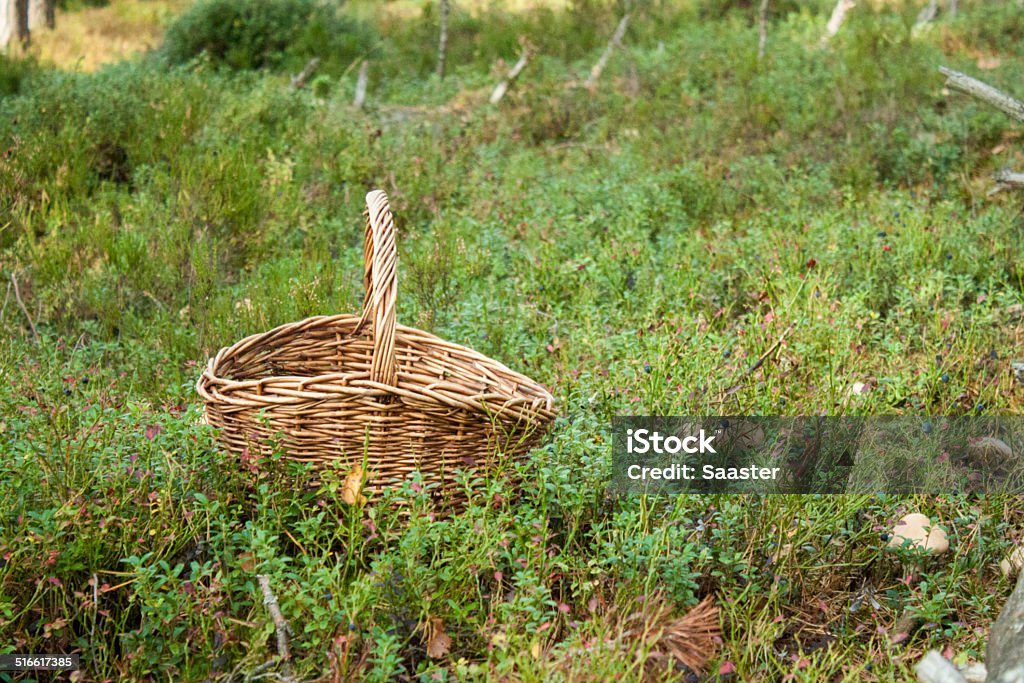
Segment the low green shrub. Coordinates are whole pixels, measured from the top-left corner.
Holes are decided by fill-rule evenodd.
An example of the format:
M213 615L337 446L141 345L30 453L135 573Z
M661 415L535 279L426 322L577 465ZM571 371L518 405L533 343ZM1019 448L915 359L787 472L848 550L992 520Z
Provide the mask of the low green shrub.
M164 55L171 64L184 64L204 54L214 63L234 69L256 69L301 66L302 62L318 56L323 62L345 66L372 48L373 42L372 32L365 26L337 12L333 6L310 0L204 0L179 17L168 29L163 50Z

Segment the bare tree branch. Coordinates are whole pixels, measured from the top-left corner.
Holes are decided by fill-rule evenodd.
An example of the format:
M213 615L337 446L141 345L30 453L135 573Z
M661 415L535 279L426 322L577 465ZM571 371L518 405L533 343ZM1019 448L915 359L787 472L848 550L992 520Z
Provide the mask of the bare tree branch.
M946 86L982 100L1019 121L1024 122L1024 103L979 80L962 73L940 65L939 71L947 77Z
M294 91L295 90L301 89L316 70L320 63L320 59L317 57L313 57L306 65L299 74L292 77L290 83L290 89Z
M584 85L588 90L593 90L616 47L620 46L631 19L631 13L626 13L622 18L597 63L592 67L590 75Z
M288 642L288 634L291 630L287 622L281 613L278 601L271 588L268 576L258 574L257 579L262 592L265 604L271 616L276 632L278 656L286 663L291 659Z
M498 104L505 95L512 84L518 77L528 64L530 56L530 51L524 47L519 59L508 72L506 76L495 88L490 97L489 102L493 105Z

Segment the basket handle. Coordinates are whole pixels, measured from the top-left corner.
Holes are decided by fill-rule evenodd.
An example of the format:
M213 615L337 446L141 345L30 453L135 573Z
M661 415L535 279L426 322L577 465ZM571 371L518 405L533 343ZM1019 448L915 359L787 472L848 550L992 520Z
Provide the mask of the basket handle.
M366 195L364 259L364 278L365 296L362 314L354 332L358 333L368 320L372 320L373 348L370 373L371 380L390 386L396 386L397 372L396 351L395 347L397 279L396 272L397 257L394 222L386 194L381 190L373 190Z

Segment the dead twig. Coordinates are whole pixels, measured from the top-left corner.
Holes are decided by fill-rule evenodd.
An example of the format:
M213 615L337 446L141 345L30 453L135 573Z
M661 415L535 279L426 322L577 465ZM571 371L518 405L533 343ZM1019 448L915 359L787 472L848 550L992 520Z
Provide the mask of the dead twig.
M291 77L289 88L293 91L301 89L316 70L320 63L320 59L317 57L313 57L306 65L298 75Z
M10 277L16 302L22 312L27 320L36 343L40 343L40 337L34 322L25 305L20 295L18 284L15 274L12 272Z
M505 95L510 87L518 77L528 64L530 57L530 50L525 46L519 59L509 71L504 79L496 86L489 99L489 103L493 105L498 104Z
M750 366L744 372L741 376L741 380L725 391L724 397L730 396L741 389L744 381L760 368L773 353L779 348L786 338L795 327L795 323L791 323L775 342Z
M594 90L598 81L612 54L617 47L621 45L622 40L628 27L632 14L627 12L621 19L615 31L609 41L604 51L599 59L592 68L589 76L584 85L589 90Z
M268 576L258 574L257 579L263 595L264 603L270 614L276 630L277 650L280 660L284 661L286 668L291 658L288 641L288 634L291 633L291 629L281 612L277 598L272 591Z

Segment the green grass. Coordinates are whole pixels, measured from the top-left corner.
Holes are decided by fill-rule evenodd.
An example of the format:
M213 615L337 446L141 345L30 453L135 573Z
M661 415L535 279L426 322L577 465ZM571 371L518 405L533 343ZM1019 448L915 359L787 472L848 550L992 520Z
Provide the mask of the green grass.
M291 625L292 673L303 680L545 680L686 679L684 672L659 669L648 642L610 644L643 595L682 613L710 594L721 610L725 642L708 667L736 668L732 680L905 680L924 649L949 645L959 658L983 658L983 636L1011 587L996 566L1024 530L1024 513L1017 498L888 496L612 498L608 495L612 415L1020 414L1024 394L1009 368L1022 327L1021 202L1011 194L985 197L992 169L1021 164L1018 132L1004 116L942 88L939 63L977 74L977 58L999 56L1000 66L979 76L1018 94L1024 54L1015 10L975 1L913 40L911 4L857 9L830 48L817 47L831 2L773 14L766 60L757 61L753 10L644 2L593 95L566 83L583 80L617 22L618 7L596 1L512 11L496 7L454 12L448 79L433 77L434 17L352 8L376 33L367 110L350 109L356 69L328 70L295 94L285 72L230 72L203 60L172 69L151 55L86 74L1 62L0 134L0 469L0 648L14 652L80 651L87 680L242 680L274 657L276 640L255 577L267 574ZM356 311L362 302L362 196L376 186L389 192L399 228L399 320L477 349L539 380L554 392L561 415L547 440L508 477L466 480L472 503L462 515L438 517L415 485L358 509L339 502L344 471L307 490L308 473L280 458L241 463L219 451L192 387L207 357L243 336L311 315ZM911 510L927 513L948 531L952 549L907 582L905 560L883 549L894 520ZM539 52L500 107L486 106L496 58L514 62L523 33ZM441 619L452 649L437 660L427 655L423 633L432 619ZM892 643L894 624L904 612L920 618L910 639ZM756 373L745 372L792 325L792 332ZM408 519L396 513L391 496L412 498Z

